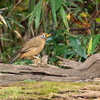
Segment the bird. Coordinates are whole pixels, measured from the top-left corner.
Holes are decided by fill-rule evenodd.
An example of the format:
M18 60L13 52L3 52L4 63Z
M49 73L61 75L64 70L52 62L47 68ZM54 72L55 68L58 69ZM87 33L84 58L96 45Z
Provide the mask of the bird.
M50 36L52 35L50 34L44 33L40 33L39 35L30 39L28 40L30 41L28 41L24 44L19 52L16 57L12 58L10 62L8 63L11 64L18 58L21 59L32 59L36 58L36 57L43 49L45 45L46 41L46 39Z

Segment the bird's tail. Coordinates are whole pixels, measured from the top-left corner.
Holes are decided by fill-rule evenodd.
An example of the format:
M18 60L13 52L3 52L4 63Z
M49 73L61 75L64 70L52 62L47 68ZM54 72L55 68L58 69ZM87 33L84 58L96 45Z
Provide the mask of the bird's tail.
M9 63L10 64L12 64L20 55L21 54L17 54L17 56L13 57Z

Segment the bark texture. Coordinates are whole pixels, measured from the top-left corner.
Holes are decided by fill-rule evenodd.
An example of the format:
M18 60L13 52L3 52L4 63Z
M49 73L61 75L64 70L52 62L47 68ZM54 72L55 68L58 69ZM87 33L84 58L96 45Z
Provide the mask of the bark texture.
M17 65L7 64L0 63L0 84L15 82L22 81L28 79L40 81L78 81L76 82L83 81L94 81L96 79L100 79L100 53L96 54L95 54L91 56L83 63L73 61L69 60L59 57L58 58L62 61L58 64L60 65L70 67L70 69L63 69L53 65L51 65L44 63L33 64L32 66L21 65Z

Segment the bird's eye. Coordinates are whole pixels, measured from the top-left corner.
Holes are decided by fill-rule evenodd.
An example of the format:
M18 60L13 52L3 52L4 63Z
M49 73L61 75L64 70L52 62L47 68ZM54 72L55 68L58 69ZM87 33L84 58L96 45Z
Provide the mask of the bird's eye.
M42 37L45 37L45 34L43 34Z
M44 37L46 37L45 34L43 34L38 37L46 38Z
M46 36L47 35L43 34L38 37L40 37L45 38Z

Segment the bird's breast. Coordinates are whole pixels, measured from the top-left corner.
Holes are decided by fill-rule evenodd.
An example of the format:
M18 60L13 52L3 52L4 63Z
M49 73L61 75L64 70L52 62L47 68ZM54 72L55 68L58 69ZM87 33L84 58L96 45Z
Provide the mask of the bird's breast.
M36 43L36 46L35 44L28 49L27 50L26 52L21 54L21 58L26 58L38 55L43 49L46 41L42 39L39 39L39 41L35 41L39 43Z

